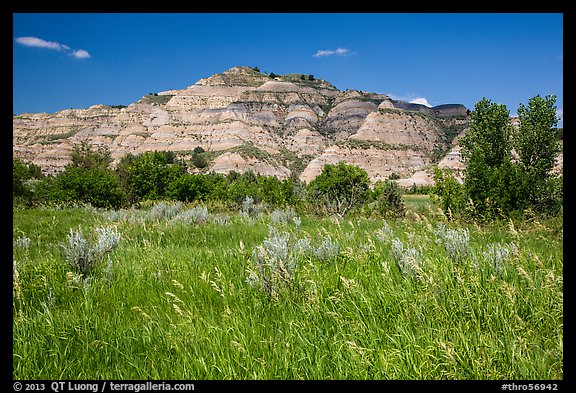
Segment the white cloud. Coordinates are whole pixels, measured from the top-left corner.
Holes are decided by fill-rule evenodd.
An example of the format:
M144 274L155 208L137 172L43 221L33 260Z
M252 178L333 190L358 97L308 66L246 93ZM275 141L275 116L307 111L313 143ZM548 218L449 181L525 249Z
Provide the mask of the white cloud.
M58 42L49 41L36 37L19 37L14 40L18 43L25 46L39 48L46 48L51 50L62 51L68 52L70 56L79 59L87 59L91 57L88 51L82 49L78 49L72 50L69 46L62 44Z
M401 96L393 94L394 93L384 93L394 100L401 101L418 104L424 105L428 107L434 107L428 102L427 98L423 97L419 97L419 95L414 93L407 93Z
M556 110L556 115L558 119L559 117L559 121L563 121L563 108L560 108Z
M48 49L62 51L71 49L67 46L56 42L48 41L35 37L16 37L16 42L22 45L30 47L46 48Z
M76 58L79 59L87 59L91 57L88 51L87 51L83 49L79 49L71 52L71 55Z
M336 55L337 56L347 56L351 54L350 50L345 48L338 48L334 50L319 50L312 56L315 57L320 57Z
M430 105L426 98L420 97L416 98L415 98L409 101L411 103L420 104L428 107L432 107L432 105Z

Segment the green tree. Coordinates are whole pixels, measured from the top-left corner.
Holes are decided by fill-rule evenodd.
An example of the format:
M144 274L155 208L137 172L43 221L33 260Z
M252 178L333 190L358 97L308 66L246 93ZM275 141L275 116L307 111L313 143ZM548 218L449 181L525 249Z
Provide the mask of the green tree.
M555 105L556 97L551 95L543 98L538 95L529 100L528 105L520 104L518 112L521 125L515 133L509 121L509 112L505 106L493 103L485 98L477 103L471 115L471 128L460 141L462 156L465 164L464 199L470 202L474 212L485 218L522 214L527 208L539 213L557 214L562 208L562 178L551 173L560 149ZM444 182L441 188L437 190L443 200L444 208L448 206L463 207L455 201L448 179L439 177L440 182ZM518 155L517 164L512 158L513 147Z
M400 217L404 215L406 211L404 203L402 199L400 191L396 182L389 180L384 181L380 180L375 183L369 197L370 203L368 207L379 216L384 217L392 217L390 218Z
M37 183L38 185L39 180L45 178L39 166L31 162L27 163L18 158L14 158L13 161L12 175L13 181L13 197L19 202L24 202L28 205L31 205L36 198L35 191Z
M202 169L208 166L208 163L202 153L196 153L196 149L192 156L192 164L197 168Z
M197 200L207 200L210 192L206 179L204 175L192 174L185 173L174 178L167 187L167 197L186 202L189 202Z
M343 162L335 164L326 164L323 168L321 174L314 179L308 186L308 202L321 208L331 213L343 217L353 208L363 203L366 199L370 183L368 175L366 171L354 165L347 164Z
M471 115L471 123L469 131L460 140L462 156L466 165L464 185L467 197L471 199L478 213L489 216L506 214L514 207L502 203L503 197L511 194L511 190L507 189L507 185L512 183L504 181L504 177L511 176L514 172L510 170L511 152L511 137L512 127L509 120L509 112L505 105L493 103L486 98L482 98L476 105Z
M249 170L241 174L231 172L227 177L226 199L240 206L247 196L253 198L255 203L259 203L262 198L258 183L257 175L251 170Z
M434 180L435 184L433 190L435 203L440 207L447 217L453 218L454 214L458 215L464 211L466 204L466 199L464 186L458 182L450 169L446 169L442 170L435 166L434 171Z
M227 201L227 195L228 185L227 178L221 174L210 172L202 175L205 182L205 186L208 191L206 198L207 200L220 201Z
M520 125L514 139L514 146L519 158L520 170L523 175L523 183L524 201L533 209L540 212L552 212L557 211L559 206L557 181L551 173L554 167L556 158L561 149L559 142L559 131L556 127L558 120L556 116L556 96L550 95L543 98L538 95L529 100L528 105L520 104L518 111Z
M302 205L305 200L306 192L306 184L301 181L296 173L292 172L288 178L282 181L282 185L281 185L286 204L296 207Z
M152 152L146 152L133 158L126 169L125 180L130 190L130 192L136 200L147 199L153 200L165 197L168 185L174 180L186 172L186 168L181 161L174 161L173 153L167 152L154 151Z
M257 177L258 193L263 201L273 206L284 205L288 202L289 195L285 193L286 189L283 187L283 183L277 178L273 176L268 176L258 175Z
M41 167L31 162L28 162L27 167L28 165L28 173L31 179L43 179L44 177Z
M79 202L90 203L93 207L114 208L119 208L123 203L123 194L119 183L118 178L114 172L105 168L96 168L68 167L65 171L59 174L53 182L51 190L51 196L53 200L66 203L75 202Z
M19 158L15 158L13 161L13 169L12 173L13 185L13 197L20 197L28 194L27 186L26 188L25 183L30 177L27 165Z
M117 174L109 169L112 159L108 148L102 144L96 147L83 140L80 144L75 144L70 154L70 163L65 166L64 171L57 176L53 181L45 184L49 186L48 193L53 200L61 202L80 202L89 203L96 207L107 207L118 208L123 204L124 198L120 185Z
M131 167L136 158L132 153L127 153L120 159L116 166L115 171L117 175L120 187L124 195L126 204L131 205L139 201L139 199L135 192L134 188L132 186L132 176Z
M75 144L70 155L71 161L68 166L72 167L89 169L102 168L108 168L112 160L108 147L104 145L99 145L96 149L92 145L85 141L83 141L79 144Z

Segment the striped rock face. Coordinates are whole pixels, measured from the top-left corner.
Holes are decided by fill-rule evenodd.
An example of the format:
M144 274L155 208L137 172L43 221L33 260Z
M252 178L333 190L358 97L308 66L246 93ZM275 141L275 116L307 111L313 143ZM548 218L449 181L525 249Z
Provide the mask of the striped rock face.
M444 105L432 108L393 100L386 95L353 90L341 91L325 81L298 74L289 74L272 78L249 67L234 67L226 71L200 80L193 85L180 90L171 90L148 95L125 107L114 107L98 104L85 109L69 109L54 113L22 114L13 116L13 155L41 166L44 172L54 174L62 171L75 144L85 141L94 145L106 145L110 151L115 164L127 153L137 154L149 151L174 151L179 157L189 160L194 149L201 146L207 153L208 166L200 170L190 164L190 171L214 171L220 173L251 171L284 179L294 173L307 183L320 173L324 164L342 161L364 167L373 181L385 179L393 173L400 176L399 184L411 186L410 178L419 184L427 183L432 165L438 164L458 169L462 167L455 136L464 132L470 120L466 109L463 105Z

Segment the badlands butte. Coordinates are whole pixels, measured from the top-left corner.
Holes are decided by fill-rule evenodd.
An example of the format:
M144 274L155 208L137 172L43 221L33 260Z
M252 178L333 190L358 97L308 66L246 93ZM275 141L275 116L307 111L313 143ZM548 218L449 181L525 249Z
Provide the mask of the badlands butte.
M86 109L67 109L52 114L42 113L13 115L13 156L39 165L46 174L57 174L68 163L72 146L81 142L107 146L116 164L127 153L138 154L148 151L172 151L189 163L189 171L226 173L252 171L282 179L295 175L307 183L320 173L324 165L343 161L365 169L373 182L394 176L401 187L432 184L432 169L434 165L462 170L458 140L470 124L469 110L459 103L431 107L394 100L386 95L353 90L341 91L326 81L302 74L290 74L271 77L251 67L234 67L226 71L200 80L190 87L144 95L140 100L125 107L99 104ZM189 162L196 147L204 148L207 167L197 168Z

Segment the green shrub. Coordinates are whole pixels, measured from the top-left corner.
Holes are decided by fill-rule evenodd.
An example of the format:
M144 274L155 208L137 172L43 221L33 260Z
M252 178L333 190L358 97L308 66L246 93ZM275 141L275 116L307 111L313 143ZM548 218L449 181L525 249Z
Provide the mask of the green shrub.
M464 186L460 184L453 175L450 169L441 170L437 166L434 170L434 177L435 185L433 190L435 202L444 213L449 217L453 217L454 214L462 214L466 206L465 191Z
M369 202L367 205L368 212L375 213L380 217L385 217L396 218L404 216L406 208L402 199L400 191L397 185L394 181L388 180L386 181L377 181L372 190L369 196Z
M27 163L18 158L14 158L13 161L12 175L13 181L13 197L24 196L28 197L32 194L27 182L33 179L42 179L44 176L39 166L31 162Z
M58 175L51 184L50 191L50 195L51 199L57 202L71 203L76 202L88 203L95 207L110 208L118 208L123 205L124 197L117 175L113 172L107 169L99 168L90 169L77 167L68 167L65 171Z
M189 202L197 200L207 200L211 190L208 186L206 179L203 175L198 175L185 173L173 179L169 184L167 188L167 197L181 201Z
M72 268L78 271L84 278L93 271L98 262L100 262L102 257L108 253L117 246L120 240L121 236L116 227L100 227L96 229L97 233L97 240L92 244L83 236L81 226L76 232L72 228L67 238L67 243L63 245L64 255L65 259Z
M367 172L359 167L341 162L337 164L326 164L323 168L321 174L314 179L308 186L308 202L321 210L343 217L353 208L362 204L366 199L370 181Z
M155 152L146 152L131 159L124 169L125 173L122 175L124 185L130 189L130 192L136 200L155 200L164 198L170 183L181 175L187 171L183 163L174 161L174 153L154 151Z
M208 166L208 163L205 158L201 153L194 153L192 157L192 164L197 168L202 169Z
M80 144L75 144L70 155L71 161L66 167L84 168L89 169L101 168L105 169L108 168L112 160L110 152L107 146L101 144L97 148L83 140Z

